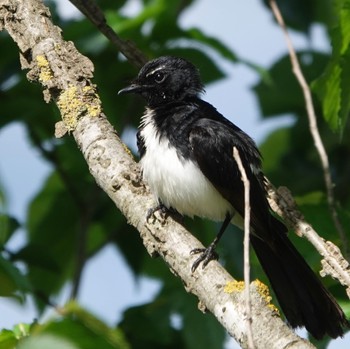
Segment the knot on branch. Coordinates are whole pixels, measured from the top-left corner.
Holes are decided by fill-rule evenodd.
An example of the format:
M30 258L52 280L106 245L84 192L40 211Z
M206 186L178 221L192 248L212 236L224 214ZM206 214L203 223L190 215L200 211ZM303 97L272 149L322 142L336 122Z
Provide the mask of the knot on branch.
M327 251L329 256L331 256L334 261L330 262L330 259L322 259L321 263L323 269L319 272L322 277L329 275L333 278L338 280L343 285L349 285L350 272L349 263L342 255L340 249L330 241L326 241L325 244L326 251ZM333 265L339 265L343 271L343 273L339 273L339 270L335 269ZM350 297L350 287L348 287L346 291Z
M265 178L266 185L266 189L268 193L268 199L271 209L286 221L287 225L296 229L296 233L300 236L303 236L296 228L299 222L305 218L299 210L298 211L297 205L290 191L287 187L282 186L276 189L268 180L269 179Z

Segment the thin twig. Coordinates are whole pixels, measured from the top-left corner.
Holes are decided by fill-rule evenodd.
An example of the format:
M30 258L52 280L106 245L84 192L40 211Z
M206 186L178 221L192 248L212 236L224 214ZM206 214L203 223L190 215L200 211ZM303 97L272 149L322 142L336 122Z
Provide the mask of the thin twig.
M106 36L120 51L128 60L131 63L138 68L141 68L147 61L147 57L138 49L134 43L128 40L124 40L108 25L105 17L102 11L99 7L94 0L71 0L69 1L76 6L97 28L100 32Z
M252 322L251 309L250 286L250 259L249 255L250 239L250 183L248 179L243 165L237 148L233 146L233 156L238 166L239 170L241 174L241 178L244 185L244 200L245 204L244 209L244 268L245 298L247 317L247 335L248 345L249 349L254 349L254 345L251 322Z
M330 170L328 157L318 129L317 120L313 103L310 89L303 74L299 61L291 40L281 13L275 0L270 0L270 6L276 19L284 34L289 53L293 71L302 90L304 96L309 123L310 132L313 138L315 147L319 155L322 167L327 193L327 198L329 207L334 224L342 241L342 244L345 251L345 255L348 255L348 241L344 230L340 222L336 208L333 186Z

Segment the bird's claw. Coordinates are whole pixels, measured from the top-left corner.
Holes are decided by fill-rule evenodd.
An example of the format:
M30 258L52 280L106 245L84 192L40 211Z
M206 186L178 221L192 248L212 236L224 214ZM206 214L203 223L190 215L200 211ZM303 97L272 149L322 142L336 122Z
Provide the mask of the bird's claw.
M168 208L163 204L161 203L156 206L151 208L147 211L146 218L147 223L149 221L151 217L154 217L154 215L157 211L161 211L161 216L164 218L168 212Z
M217 252L215 250L215 245L211 244L206 248L197 248L190 251L191 255L200 254L200 256L196 259L191 268L191 271L194 272L202 262L202 269L204 269L211 260L218 260L219 256Z
M156 206L148 210L146 215L146 219L147 223L149 221L151 217L154 217L154 214L158 211L160 211L160 215L164 221L170 214L173 219L182 224L183 222L184 217L174 209L170 207L171 208L166 207L163 203L161 203Z

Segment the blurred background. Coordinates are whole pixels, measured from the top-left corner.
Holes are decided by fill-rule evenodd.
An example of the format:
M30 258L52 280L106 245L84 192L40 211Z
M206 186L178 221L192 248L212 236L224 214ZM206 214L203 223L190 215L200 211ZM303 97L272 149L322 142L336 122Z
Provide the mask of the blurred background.
M58 140L54 138L54 125L61 118L54 104L44 104L40 86L29 83L20 68L17 47L3 31L0 36L3 52L0 58L0 244L0 328L14 338L7 348L18 341L19 324L25 324L25 333L30 333L33 322L39 321L40 332L51 331L80 348L204 348L239 348L210 314L204 315L197 310L197 299L185 292L180 281L174 277L160 259L152 259L147 254L136 231L129 226L104 193L98 188L73 140L68 136ZM339 216L347 235L341 240L335 229L328 209L321 166L310 135L303 97L292 73L283 35L265 1L186 0L169 2L162 0L98 0L97 4L101 7L109 24L121 37L132 40L150 59L166 54L186 57L198 67L206 86L206 93L203 98L212 104L224 115L255 139L264 157L264 172L276 186L285 185L291 190L307 219L324 238L331 240L347 252L350 223L349 206L350 142L344 81L333 81L333 98L328 97L327 84L331 79L334 66L347 71L349 62L340 64L335 54L339 45L340 1L286 0L280 5L307 80L312 84L320 131L330 159ZM125 86L138 72L99 31L67 0L44 1L50 8L54 23L62 29L63 39L73 41L80 52L89 57L95 67L95 78L107 117L137 158L135 135L143 107L142 101L132 97L117 96L117 91ZM235 278L243 279L243 262L242 233L231 227L219 249L221 261ZM185 219L185 225L206 245L212 240L218 227L214 222ZM314 270L320 270L320 257L309 243L294 237L292 232L291 237ZM349 317L350 307L343 287L328 277L323 281L335 296ZM68 315L60 317L53 309L53 305L63 306L72 297L79 303L79 310L69 308ZM318 348L349 348L350 338L316 343ZM252 277L267 281L256 259L252 255ZM85 320L90 316L106 331L98 332ZM342 106L335 115L325 112L333 107L332 101ZM111 342L107 331L112 331L118 338ZM82 334L91 341L80 343Z

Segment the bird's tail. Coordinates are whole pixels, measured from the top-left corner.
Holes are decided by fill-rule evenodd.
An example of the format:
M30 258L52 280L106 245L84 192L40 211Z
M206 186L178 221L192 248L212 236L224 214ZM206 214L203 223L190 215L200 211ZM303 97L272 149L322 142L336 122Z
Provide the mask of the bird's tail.
M275 218L271 217L274 240L273 242L266 242L254 235L251 236L251 243L262 266L269 279L276 296L288 322L293 328L304 326L316 339L320 339L326 334L333 338L344 335L344 327L349 327L349 323L346 318L342 310L333 297L326 289L290 241L284 231L280 231L285 227Z

